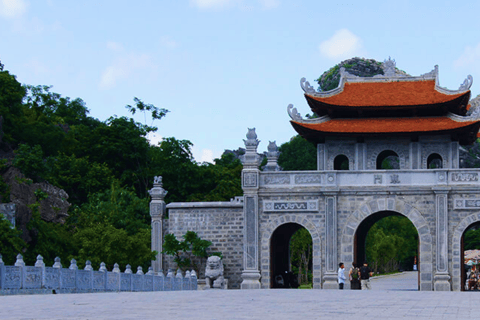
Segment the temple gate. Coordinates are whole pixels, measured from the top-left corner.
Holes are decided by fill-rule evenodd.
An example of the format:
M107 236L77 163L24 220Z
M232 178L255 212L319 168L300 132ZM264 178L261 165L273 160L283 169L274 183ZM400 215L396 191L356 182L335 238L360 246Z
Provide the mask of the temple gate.
M463 260L462 235L469 226L480 221L480 169L459 169L459 146L474 143L480 126L480 98L470 99L471 76L456 90L449 90L438 86L438 66L431 72L415 77L396 72L395 63L390 59L384 62L385 74L364 78L351 75L341 68L340 85L335 89L324 92L315 91L304 78L300 83L310 108L319 118L304 120L292 105L287 106L292 126L301 136L317 145L317 171L281 171L277 164L278 152L274 142L268 145L268 163L264 170L260 170L260 157L257 152L259 142L254 128L249 130L245 142L246 152L243 158L242 184L244 195L229 202L173 203L166 206L170 218L161 220L155 210L152 233L169 232L179 236L190 230L213 243L213 249L224 254L225 274L231 288L270 288L276 273L281 272L272 267L272 243L276 230L288 237L293 229L303 227L311 234L313 245L313 288L336 289L338 262L343 261L347 267L354 261L360 262L365 258L359 243L365 226L387 215L401 215L409 219L417 230L419 239L419 291L459 291L462 287ZM156 249L160 244L158 235L152 234ZM386 158L393 169L387 170L382 168ZM164 260L154 268L166 268L168 263Z

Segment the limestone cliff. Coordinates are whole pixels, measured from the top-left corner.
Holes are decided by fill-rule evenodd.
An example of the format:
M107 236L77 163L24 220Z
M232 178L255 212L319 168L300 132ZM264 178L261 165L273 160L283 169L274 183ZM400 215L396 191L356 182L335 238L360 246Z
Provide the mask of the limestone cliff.
M68 209L72 205L67 201L68 195L65 191L46 182L34 183L23 175L20 170L14 167L9 167L2 176L4 180L10 189L10 202L15 203L16 207L16 227L23 232L22 238L29 243L31 238L27 229L27 225L32 215L31 209L28 206L35 203L37 200L35 193L36 190L40 190L48 195L46 199L40 201L40 206L39 208L42 219L49 222L60 223L64 223L67 216Z

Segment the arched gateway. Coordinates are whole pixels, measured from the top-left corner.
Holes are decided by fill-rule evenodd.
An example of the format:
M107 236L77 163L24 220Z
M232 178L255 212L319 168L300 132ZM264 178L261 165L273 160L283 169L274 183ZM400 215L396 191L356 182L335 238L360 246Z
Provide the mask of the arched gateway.
M286 248L286 243L295 228L305 227L313 239L313 269L314 289L337 289L337 265L341 260L348 266L355 258L356 250L355 235L365 221L371 224L375 217L394 214L406 216L417 229L419 242L419 290L461 290L463 269L461 238L467 227L480 220L480 169L459 169L459 146L471 144L476 140L480 124L480 97L469 101L472 81L470 75L458 90L448 90L438 85L438 68L417 78L397 73L394 61L384 61L385 74L364 78L351 75L342 69L338 88L325 92L317 92L302 78L301 85L310 108L319 118L304 120L293 106L288 107L292 126L299 134L317 146L317 171L281 171L277 164L278 152L274 142L269 143L267 156L268 164L260 171L261 156L257 153L258 141L255 129L249 129L245 143L246 152L243 157L242 186L245 195L230 202L172 203L168 205L168 220L164 216L164 203L156 195L165 193L157 183L152 191L152 248L160 253L163 233L168 232L180 237L190 229L213 243L213 250L223 252L225 273L230 288L271 288L273 273L281 270L272 267L272 260L285 261L285 254L275 255L271 249ZM154 266L156 271L175 266L159 254Z

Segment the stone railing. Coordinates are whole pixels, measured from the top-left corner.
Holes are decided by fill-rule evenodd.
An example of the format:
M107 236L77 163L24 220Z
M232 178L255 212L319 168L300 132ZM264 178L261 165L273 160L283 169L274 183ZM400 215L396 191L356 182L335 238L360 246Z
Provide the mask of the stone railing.
M176 274L170 269L165 277L162 271L155 276L151 267L145 275L139 266L135 274L128 264L124 273L121 272L117 263L111 272L106 270L105 263L101 263L99 271L94 271L89 260L84 269L78 269L76 261L72 258L69 268L63 268L58 257L52 267L46 267L43 261L43 257L39 255L34 266L26 266L20 253L14 266L5 266L0 254L0 294L63 293L69 293L121 291L164 291L197 290L198 281L195 271L187 271L184 277L179 269Z

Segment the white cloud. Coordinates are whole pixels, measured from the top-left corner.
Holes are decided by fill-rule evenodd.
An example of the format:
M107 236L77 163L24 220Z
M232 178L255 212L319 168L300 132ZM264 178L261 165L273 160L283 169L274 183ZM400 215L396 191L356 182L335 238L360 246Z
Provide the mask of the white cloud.
M192 5L202 9L216 8L220 8L225 6L229 4L232 1L230 0L190 0L190 2Z
M253 3L251 2L259 4L262 8L267 9L272 9L278 7L280 3L280 0L190 0L190 4L201 9L220 9L232 6L239 8L243 10L247 9L251 10L256 6L251 4Z
M202 152L200 160L200 162L208 162L213 163L214 156L213 155L213 151L208 149L203 149Z
M111 64L104 69L101 75L99 86L100 89L109 89L114 87L118 82L128 78L137 72L145 69L150 70L155 67L149 55L145 54L140 54L132 52L125 52L122 45L114 42L108 42L106 47L113 51L118 55L113 60Z
M341 29L337 30L331 38L322 42L319 46L320 53L324 56L333 59L339 59L350 58L356 56L360 56L364 55L364 51L361 39L357 36L347 29Z
M476 47L467 46L464 51L460 56L459 58L454 61L454 67L459 68L461 68L467 66L473 66L477 65L480 58L480 43L475 46Z
M278 7L280 3L279 0L260 0L261 5L266 9L273 9Z
M28 5L24 0L0 0L0 15L6 18L17 18L21 16L26 12Z
M113 51L123 51L123 47L122 44L116 42L110 41L108 41L107 44L107 48Z
M156 146L163 140L163 137L157 133L155 132L149 132L146 137L151 145Z
M160 40L161 45L169 49L173 49L177 47L178 47L178 43L167 36L162 36Z
M25 67L26 67L35 74L37 75L44 74L48 74L50 71L48 67L42 62L39 59L35 58L33 59L32 59L26 63L25 62Z

